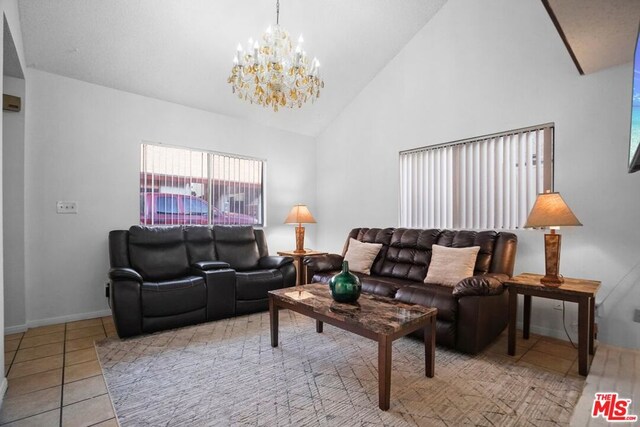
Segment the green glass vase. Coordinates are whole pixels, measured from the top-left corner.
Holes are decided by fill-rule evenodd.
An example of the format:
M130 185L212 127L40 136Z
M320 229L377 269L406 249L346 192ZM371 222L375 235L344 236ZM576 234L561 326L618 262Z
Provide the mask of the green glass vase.
M329 284L333 298L336 302L345 303L352 303L358 300L361 293L362 288L359 277L349 272L348 262L344 260L342 271L331 278Z

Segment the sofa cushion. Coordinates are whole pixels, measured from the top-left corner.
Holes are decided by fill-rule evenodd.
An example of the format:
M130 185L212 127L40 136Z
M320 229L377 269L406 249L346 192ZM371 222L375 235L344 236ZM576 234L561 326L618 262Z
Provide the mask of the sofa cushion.
M268 296L268 291L282 288L283 284L283 278L281 272L277 269L267 269L263 270L258 270L247 272L236 272L236 300L251 300L266 299Z
M400 301L407 303L418 304L428 307L434 307L438 309L437 318L449 321L455 323L458 306L458 300L452 296L452 288L443 286L433 285L426 285L417 285L405 286L398 289L395 298Z
M185 239L190 265L203 261L212 261L216 259L213 231L208 226L185 226Z
M260 258L259 249L252 226L213 226L216 250L219 260L229 263L233 269L240 271L245 271L258 268L258 263Z
M330 271L326 271L316 272L312 278L311 283L321 283L328 284L330 279L335 275L341 272L341 270L332 270ZM354 274L358 276L358 273L352 273Z
M400 287L414 285L417 283L413 281L376 276L365 275L361 273L352 273L360 278L363 292L380 296L393 298ZM336 274L340 273L340 269L335 271L323 272L319 272L314 275L312 281L315 283L324 283L328 284L330 279Z
M371 270L371 275L379 275L390 243L394 228L387 228L383 229L377 228L356 228L351 231L348 237L343 250L342 255L343 257L346 253L349 237L365 243L378 243L383 245L372 265Z
M364 243L350 237L349 241L349 245L344 258L344 261L348 262L350 271L362 273L368 275L371 273L371 267L382 246L382 243Z
M422 282L426 276L431 256L431 247L436 241L440 232L439 230L423 230L398 228L393 231L389 247L379 275L383 276L413 280L413 281Z
M458 248L476 246L480 247L476 261L474 275L484 274L490 271L492 263L492 259L496 241L498 237L497 231L488 230L479 232L467 230L443 230L438 237L436 244L443 246Z
M453 248L437 245L432 245L432 256L427 275L424 282L444 285L453 287L461 280L472 276L478 252L480 248L476 246L465 248Z
M142 313L144 317L152 317L167 316L185 313L206 307L207 301L207 291L204 278L195 276L188 276L177 280L153 282L144 282L141 289L142 307Z
M129 231L129 253L131 266L142 276L144 280L152 282L169 280L188 275L190 265L188 261L187 252L184 242L184 235L182 227L154 227L132 226Z

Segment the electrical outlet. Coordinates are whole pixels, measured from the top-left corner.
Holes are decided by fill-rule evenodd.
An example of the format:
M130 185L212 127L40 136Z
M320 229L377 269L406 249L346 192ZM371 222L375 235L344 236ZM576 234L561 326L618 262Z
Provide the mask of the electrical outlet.
M634 310L634 314L633 321L639 323L640 323L640 309L636 309Z
M77 214L78 212L78 205L76 201L58 201L56 205L56 210L57 214Z

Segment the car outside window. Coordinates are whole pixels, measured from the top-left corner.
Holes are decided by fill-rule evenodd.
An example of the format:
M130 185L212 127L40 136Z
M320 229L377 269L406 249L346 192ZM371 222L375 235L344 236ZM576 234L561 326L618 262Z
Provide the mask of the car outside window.
M161 196L156 199L156 213L161 214L178 214L179 212L178 206L178 202L176 197L165 196Z

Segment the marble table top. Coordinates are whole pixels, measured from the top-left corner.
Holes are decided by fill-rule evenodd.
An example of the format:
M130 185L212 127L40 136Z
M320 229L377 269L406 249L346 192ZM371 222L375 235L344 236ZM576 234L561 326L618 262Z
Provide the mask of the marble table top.
M302 306L316 312L338 321L352 324L379 334L393 334L418 323L431 316L435 316L437 309L418 305L404 303L393 299L362 293L357 302L352 304L334 302L332 298L329 286L325 284L312 283L311 284L269 291L270 296L279 300L295 306Z
M504 285L508 287L513 287L521 289L534 288L540 291L557 294L566 294L595 296L601 285L600 281L570 278L564 277L564 283L557 287L553 286L552 287L546 286L539 281L545 276L539 274L527 273L523 273L511 278Z

